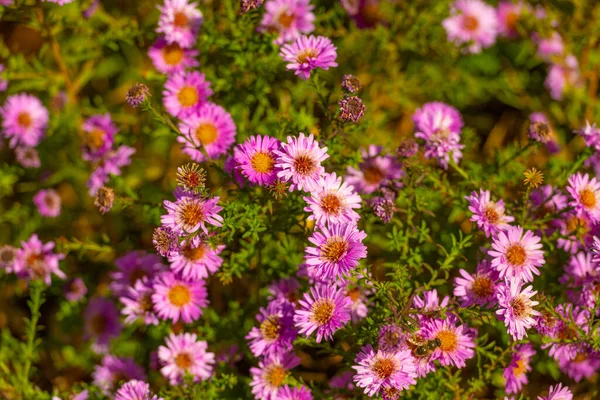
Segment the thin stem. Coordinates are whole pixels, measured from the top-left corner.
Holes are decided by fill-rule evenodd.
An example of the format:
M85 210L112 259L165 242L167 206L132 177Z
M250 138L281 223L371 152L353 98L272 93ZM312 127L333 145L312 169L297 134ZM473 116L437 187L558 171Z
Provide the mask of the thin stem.
M33 360L34 352L36 346L35 339L36 333L38 329L37 325L40 317L41 316L40 309L45 300L43 296L43 290L44 286L42 282L32 282L30 289L30 296L31 298L28 303L31 313L31 318L26 321L26 330L27 340L24 346L24 352L25 364L22 371L21 379L23 392L27 388L29 388L29 375Z

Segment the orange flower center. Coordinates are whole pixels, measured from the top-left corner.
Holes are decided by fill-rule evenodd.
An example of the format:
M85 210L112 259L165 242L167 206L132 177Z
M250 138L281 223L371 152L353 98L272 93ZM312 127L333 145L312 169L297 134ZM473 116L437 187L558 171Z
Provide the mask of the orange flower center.
M208 145L212 143L217 139L218 133L217 128L213 124L209 123L203 123L198 126L195 133L198 140L204 145Z
M151 297L151 293L146 293L139 298L139 303L140 309L144 312L148 312L152 311L153 307L153 303Z
M18 114L17 120L20 125L25 128L26 128L30 127L32 123L32 119L30 115L29 114L25 112L22 112Z
M447 330L443 330L445 331L441 331L437 334L437 338L440 340L441 344L439 347L442 351L449 352L455 351L458 344L458 340L455 332Z
M270 386L274 387L278 387L282 385L287 376L287 371L281 366L277 365L273 366L267 371L265 379Z
M180 90L177 96L181 106L186 107L190 107L194 105L198 102L199 97L196 88L190 86L186 86Z
M200 260L204 257L206 248L203 244L200 244L197 248L192 248L188 245L183 249L183 253L185 258L191 261L196 261Z
M279 320L281 318L276 315L271 315L262 322L260 326L260 330L263 337L268 340L275 340L279 337L280 325Z
M175 364L180 368L185 370L189 369L192 365L193 364L192 357L187 353L181 353L176 356L175 360Z
M103 316L101 315L96 315L91 318L90 325L92 332L97 335L100 335L105 332L106 328L106 322Z
M506 254L506 258L508 262L514 266L522 266L525 262L527 255L525 249L519 244L512 244L508 249Z
M193 203L188 203L182 208L181 215L181 219L184 225L188 227L193 227L203 221L204 215L203 209L200 205Z
M95 128L90 132L85 135L85 146L90 149L93 150L99 149L105 142L105 135L106 135L105 131L97 128Z
M180 308L186 305L190 302L191 298L191 293L188 287L180 284L176 284L168 292L167 296L170 302L175 306Z
M518 296L516 297L510 301L510 306L512 307L514 316L518 318L520 318L525 317L528 313L528 306L523 296Z
M395 363L391 358L386 358L378 357L375 361L372 367L373 370L376 374L379 379L386 379L390 378L397 368Z
M188 20L187 16L184 13L180 12L176 12L174 16L174 20L173 22L175 26L180 27L186 27L188 24Z
M500 217L495 208L495 204L491 203L490 204L486 206L484 213L485 217L488 221L488 222L492 224L496 224L499 221Z
M509 12L506 16L506 25L509 30L513 31L516 29L516 25L519 18L519 14L514 12Z
M275 160L270 154L262 152L257 152L252 156L251 161L251 165L254 170L259 173L270 173L273 169L275 164Z
M360 295L360 289L358 288L354 288L352 289L347 291L346 294L353 302L355 302L359 299Z
M339 236L333 236L328 238L324 245L321 249L320 257L325 260L333 263L339 261L346 253L348 249L348 242L343 238Z
M50 208L52 208L56 206L57 204L56 200L54 196L47 194L44 198L44 203Z
M302 64L307 62L309 58L314 58L317 56L317 52L315 49L309 48L300 52L297 56L297 62Z
M292 24L294 22L295 18L294 14L290 13L287 12L289 11L285 11L280 14L278 18L278 21L281 27L288 29Z
M324 212L331 215L336 215L340 214L342 207L342 202L338 196L334 194L326 194L321 200L320 205Z
M139 267L137 268L136 268L130 273L129 277L129 281L132 286L139 280L149 275L148 274L145 270Z
M520 359L516 362L517 366L513 368L513 373L515 376L519 376L523 375L526 371L526 364L524 360Z
M379 183L382 179L384 175L384 173L382 170L375 166L367 166L362 170L364 177L365 181L370 184L375 184Z
M183 51L179 45L175 43L164 46L162 50L163 59L165 63L172 66L177 65L182 61L184 55Z
M306 155L302 155L294 159L294 167L295 171L301 175L308 175L312 173L316 168L316 164L313 159Z
M581 204L585 207L587 208L591 208L595 207L596 203L596 196L594 192L588 189L585 189L579 192L580 200Z
M493 294L493 281L489 277L483 276L477 276L474 280L472 287L473 293L476 298L483 299L487 298Z
M321 299L312 304L312 314L310 318L311 322L315 322L319 325L324 325L330 322L333 317L334 312L335 308L335 304L329 299Z
M479 21L473 16L469 15L465 15L463 18L463 27L467 30L472 32L476 30L479 26Z

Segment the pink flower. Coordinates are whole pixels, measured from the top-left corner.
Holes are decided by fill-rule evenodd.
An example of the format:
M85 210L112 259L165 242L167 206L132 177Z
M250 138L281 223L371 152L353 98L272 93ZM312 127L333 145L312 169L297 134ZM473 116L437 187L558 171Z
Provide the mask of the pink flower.
M259 363L258 368L254 367L249 370L253 380L250 384L255 399L260 400L279 400L279 393L282 389L285 382L289 374L289 370L300 364L300 359L292 353L285 354L275 354L263 358Z
M540 238L536 236L530 231L523 232L523 228L519 227L510 227L504 232L499 232L497 236L493 239L492 248L488 253L492 258L491 265L499 271L501 278L516 277L526 282L533 282L533 274L538 275L540 274L538 267L545 263L543 250L540 242Z
M194 233L200 229L207 234L208 230L206 226L207 223L216 226L221 226L223 219L218 213L223 209L218 205L219 197L207 199L194 194L188 193L177 198L175 202L164 200L164 206L168 213L160 217L163 226L171 229L177 233L185 232L188 233Z
M257 317L260 327L253 327L246 337L250 342L249 346L255 357L266 356L273 354L284 354L292 350L292 343L297 335L297 331L294 326L294 307L288 302L274 300L269 303L266 309L262 307Z
M454 279L455 284L454 291L454 295L460 299L462 307L469 307L474 304L491 307L497 302L497 282L499 274L496 270L491 267L488 261L481 261L477 267L477 271L472 275L463 269L459 270L461 276Z
M469 209L473 214L470 220L477 223L478 227L484 231L486 237L495 236L498 232L506 230L510 227L510 223L514 221L514 217L505 214L505 206L502 198L496 202L491 201L491 196L489 191L480 189L480 193L473 191L470 196L465 197L469 202Z
M133 286L127 288L127 293L119 298L124 307L121 312L126 316L125 321L126 324L133 324L137 319L142 319L143 323L147 325L158 325L159 321L153 309L152 295L154 292L151 281L144 277L143 279L137 280Z
M164 400L161 398L159 398L151 392L149 384L145 382L137 380L131 380L122 385L120 389L116 392L115 396L115 400Z
M101 115L93 115L85 121L82 128L83 130L82 158L87 161L96 161L101 160L104 155L112 148L114 142L114 138L118 131L118 129L111 120L110 114L107 114Z
M456 0L453 4L450 10L450 16L444 20L442 24L446 31L449 40L458 45L466 44L469 52L474 53L479 53L484 48L490 47L495 43L498 30L498 21L495 9L484 2L480 0Z
M355 190L366 194L374 192L382 187L402 178L404 172L401 165L396 158L390 155L381 155L382 148L371 144L367 149L360 150L364 160L360 165L358 169L348 166L345 179L348 184L354 186Z
M532 308L540 303L531 299L537 292L532 290L532 286L528 286L522 290L523 283L519 278L513 277L507 281L505 285L500 286L498 294L499 308L496 313L502 321L503 320L508 329L508 333L512 336L514 340L520 340L527 336L526 330L530 328L536 324L534 317L542 314Z
M155 68L160 72L164 74L172 74L182 72L190 68L197 67L199 64L195 58L200 53L194 49L183 48L177 43L168 44L164 38L159 37L148 51L148 55L152 61Z
M318 226L337 224L356 224L360 217L354 209L361 208L361 197L354 191L354 187L342 181L342 178L336 176L335 172L330 174L326 173L321 177L317 186L311 192L309 197L302 197L308 204L304 211L312 213L307 220L315 220Z
M293 43L282 46L280 54L284 61L288 61L287 69L295 71L295 75L299 75L303 79L308 79L312 70L319 68L327 70L331 67L337 67L338 65L335 61L337 57L336 47L332 43L330 39L322 36L316 36L301 36Z
M59 268L59 261L65 258L64 254L56 254L52 251L55 246L55 242L42 243L38 238L37 234L33 234L27 241L22 241L21 246L16 255L15 261L13 262L12 269L17 276L30 280L35 279L42 279L47 285L51 285L51 275L53 274L62 279L67 276Z
M563 99L563 94L566 88L572 86L579 86L580 82L579 65L577 59L572 55L568 55L561 64L557 63L551 65L547 77L545 81L545 85L549 91L552 98L555 100L559 101Z
M164 272L156 277L153 286L152 302L154 303L154 310L159 318L176 322L180 319L186 323L190 323L198 319L203 313L202 309L208 306L207 293L204 281L187 282L178 278L172 272Z
M531 371L531 367L530 362L536 352L531 344L527 343L525 344L517 345L508 366L504 370L503 376L505 380L506 390L507 394L515 394L521 391L524 385L528 384L527 372Z
M105 355L101 365L95 366L93 374L92 374L95 385L102 389L102 391L105 395L109 395L111 391L115 389L120 380L126 380L126 381L134 379L139 380L145 380L145 375L143 370L133 359L127 358L120 358L110 355Z
M119 313L112 301L100 297L96 297L90 301L84 314L85 324L85 337L94 339L93 350L99 353L105 353L108 349L110 341L119 335L122 328L119 319Z
M438 339L441 344L432 352L431 360L439 360L442 366L453 365L461 369L466 365L465 361L471 358L475 355L475 344L469 328L462 325L457 325L457 319L452 316L448 316L445 320L431 319L423 322L421 333L422 337L426 340Z
M183 278L189 280L198 280L207 278L218 270L223 262L222 258L218 256L225 247L224 245L220 245L213 249L207 243L203 243L199 236L196 236L182 241L178 249L170 253L169 258L171 265L171 270Z
M559 383L555 386L550 386L548 396L543 397L538 395L538 400L573 400L573 396L571 390L566 386L562 387L562 383Z
M173 386L181 383L183 376L187 373L193 376L194 382L208 380L212 375L215 358L214 353L207 351L208 346L206 341L199 341L196 334L184 333L177 335L171 333L166 339L166 346L160 346L158 350L158 357L163 366L161 370L162 375L168 379Z
M510 1L503 1L498 4L497 10L498 30L498 35L510 38L514 38L518 36L516 26L525 8L522 2L514 3Z
M251 137L242 144L237 146L234 153L235 160L237 164L237 168L250 182L255 183L261 186L267 186L272 184L276 181L278 170L275 166L276 160L275 150L280 150L280 141L274 138L267 136L256 135Z
M187 48L191 47L195 44L198 33L203 20L201 11L196 8L196 3L188 3L188 0L165 0L163 6L157 6L161 13L156 32L164 34L165 39L169 44L176 43L183 48Z
M14 148L18 145L30 147L34 147L38 145L44 137L49 118L47 109L43 105L37 97L23 93L9 96L4 104L0 109L0 116L2 116L2 123L3 135L10 140L10 147Z
M167 111L172 115L180 118L205 104L213 92L210 86L210 82L206 81L204 74L196 71L176 72L169 76L165 84L163 94L163 103Z
M269 0L264 4L265 13L261 22L260 30L264 32L276 32L278 35L274 42L278 45L297 39L302 34L306 34L311 33L314 29L314 24L315 16L312 12L314 6L310 4L310 0Z
M580 173L569 176L567 190L570 195L572 200L568 204L574 208L577 214L589 217L593 222L600 222L600 183L594 177L590 178L588 174L583 175Z
M33 196L33 201L37 208L40 215L47 217L56 217L60 215L61 209L61 200L59 194L53 189L43 189L38 191L34 197Z
M298 137L287 136L287 143L281 143L281 150L273 150L278 157L275 166L280 169L277 176L287 181L291 181L290 191L301 190L309 192L317 188L320 178L324 173L324 169L321 162L328 158L327 148L320 148L318 143L311 134L307 137L301 132Z

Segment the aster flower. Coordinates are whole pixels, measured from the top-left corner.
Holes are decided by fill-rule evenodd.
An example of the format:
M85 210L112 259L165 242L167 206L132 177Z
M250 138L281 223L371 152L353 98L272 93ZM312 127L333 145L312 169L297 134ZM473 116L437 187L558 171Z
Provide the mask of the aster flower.
M216 226L221 226L223 219L218 213L223 209L218 205L219 197L214 197L210 199L206 199L194 194L188 194L178 197L175 202L164 200L164 206L168 213L165 215L161 216L161 221L164 227L168 228L177 233L185 232L192 233L202 229L203 233L208 233L206 223Z
M342 99L339 104L340 106L340 119L347 121L358 122L364 115L366 107L362 101L358 96L350 96Z
M120 389L116 392L115 396L115 400L164 400L151 392L149 384L145 382L137 380L130 380L130 381L122 385Z
M241 0L240 7L240 13L243 14L258 8L263 4L264 0Z
M114 138L118 131L118 128L114 125L109 113L101 115L93 115L85 121L82 128L83 132L82 145L82 158L87 161L99 161L112 147L114 143Z
M401 157L407 158L411 158L412 157L418 152L419 148L419 147L416 141L412 139L404 139L400 144L397 150L397 155Z
M19 249L15 247L8 245L0 245L0 268L4 268L5 272L9 273L13 271L15 261L16 261Z
M38 191L34 197L33 196L33 201L37 208L40 215L47 217L56 217L60 215L61 209L61 202L60 197L57 192L53 189L43 189Z
M110 285L111 291L117 296L127 295L128 288L135 285L137 281L145 277L152 279L155 275L164 270L164 265L161 258L157 255L148 253L144 251L131 251L120 257L115 260L115 264L118 268L116 272L111 272L112 281Z
M378 349L383 352L392 353L400 350L405 348L405 336L404 332L400 326L393 324L388 324L380 326L379 330L378 339Z
M585 215L595 222L600 221L600 183L594 177L590 178L588 174L583 175L579 173L569 176L567 190L571 197L570 206L574 208L578 215Z
M279 34L274 43L278 45L297 39L303 34L311 33L314 29L314 24L315 16L312 12L314 6L310 4L310 0L267 0L265 4L265 13L261 22L260 30L264 32L273 32Z
M555 100L559 101L563 99L564 92L567 87L579 85L580 83L579 65L577 59L572 55L568 55L563 62L559 64L557 63L550 66L547 77L544 83L550 93L550 96Z
M223 262L222 258L218 256L226 246L221 244L215 248L211 248L207 243L202 242L199 236L195 236L181 242L179 247L175 250L170 252L169 259L171 270L184 279L194 281L207 278L218 270Z
M173 116L183 118L187 114L199 108L203 105L207 103L207 99L213 94L210 84L206 79L204 74L196 71L174 73L169 76L165 84L163 94L163 103L167 111Z
M352 269L357 267L360 259L366 258L367 252L366 246L362 244L363 239L366 238L366 232L358 230L354 224L339 224L341 225L320 226L308 240L315 246L306 247L305 252L305 258L308 269L313 271L316 278L321 279L337 279L347 275Z
M370 291L358 285L352 284L348 284L345 289L346 289L345 295L350 298L352 302L350 310L351 318L352 322L356 323L363 319L367 316L368 312L368 294L370 294Z
M92 374L94 384L100 388L106 396L117 387L117 384L131 380L145 380L145 375L143 370L132 358L121 358L111 355L105 355L102 361L101 365L96 365Z
M582 286L588 278L593 277L600 276L600 266L598 265L598 261L594 256L594 260L591 253L579 252L579 253L572 255L569 261L565 267L565 274L558 280L565 285L570 283L575 286ZM599 238L594 237L594 246ZM592 248L591 252L593 253L594 249Z
M273 354L262 359L259 363L258 368L254 367L249 370L253 380L250 384L255 399L260 400L279 400L279 393L286 382L289 375L289 371L300 363L300 359L291 352L286 354Z
M154 304L154 310L160 319L166 320L169 319L176 323L180 319L187 324L198 319L203 313L202 309L208 306L207 293L204 281L187 282L180 279L170 272L164 272L156 277L153 286L152 300Z
M94 170L86 184L88 186L90 195L95 196L100 189L107 183L111 175L119 176L121 173L121 168L130 164L131 160L131 156L135 153L135 149L128 146L120 146L116 150L112 150L106 153L104 157L100 162L99 166Z
M503 376L504 376L506 388L506 393L511 394L515 394L520 392L524 385L528 384L527 372L531 371L530 361L536 353L532 345L528 343L525 344L517 345L508 366L504 370Z
M368 194L373 192L390 183L401 178L404 174L401 164L393 156L381 154L382 148L371 144L367 149L362 149L361 152L364 162L360 163L358 169L348 166L345 178L346 182L351 185L359 192Z
M278 394L278 400L314 400L310 390L307 387L303 386L293 388L287 385L284 385L281 390Z
M322 36L316 36L301 36L292 43L282 46L280 54L284 61L288 61L287 69L295 71L295 75L299 76L303 79L308 79L312 70L319 68L327 70L331 67L337 67L338 65L335 61L337 57L336 47L332 43L330 39Z
M579 134L583 139L586 145L587 146L592 148L598 151L600 150L600 128L597 128L595 123L591 124L587 120L586 125L575 132Z
M440 297L436 289L434 289L427 291L423 292L423 299L418 295L413 296L413 306L423 312L427 312L436 311L446 308L450 302L450 298L448 296L444 296L440 301Z
M122 328L119 319L119 312L113 302L105 298L97 297L90 301L84 314L85 323L84 327L86 339L92 338L94 341L93 347L96 352L102 353L107 351L110 340L116 337L120 334Z
M474 304L481 306L485 306L489 307L495 305L497 298L497 283L499 275L498 272L491 267L488 261L483 260L477 267L477 271L472 275L463 269L459 270L461 276L454 279L455 284L454 291L454 295L460 299L462 307L469 307Z
M592 350L588 347L584 347L571 359L562 358L558 360L560 370L576 382L578 382L585 378L586 379L590 379L594 374L600 370L600 353Z
M292 342L296 338L297 332L294 326L293 315L294 317L294 307L288 302L274 300L270 302L266 308L261 308L257 318L260 324L259 328L254 326L246 337L250 342L249 346L255 357L268 356L272 354L284 354L292 350Z
M594 224L586 214L582 214L578 215L574 212L566 212L559 218L552 221L553 226L559 230L561 235L557 240L557 247L574 254L581 249L586 249L592 244L593 236L600 234L600 225Z
M39 155L36 149L32 147L21 146L17 146L14 151L15 151L15 155L17 162L26 168L39 168L41 165Z
M234 157L237 164L237 167L248 180L261 186L267 186L273 184L277 178L278 169L275 167L276 157L275 150L280 150L280 143L277 139L266 136L257 135L251 137L242 144L237 146L234 153Z
M398 391L406 390L410 386L416 383L416 372L415 361L409 350L405 350L394 352L374 351L371 345L365 345L355 359L356 366L351 367L357 371L353 379L357 386L364 389L365 393L371 397L377 394L382 394L385 389L394 389Z
M557 31L553 31L551 35L547 37L541 37L537 32L532 35L533 40L537 45L537 55L544 60L549 61L554 56L559 56L563 54L564 50L564 44L563 40L561 36Z
M497 236L493 239L492 248L488 253L492 258L491 265L499 271L501 278L510 277L516 277L526 282L533 282L533 274L538 275L540 274L538 267L542 266L545 262L541 243L539 237L534 235L531 231L525 231L520 227L508 227L505 232L499 232Z
M499 36L502 36L510 38L514 38L518 36L518 32L516 28L518 22L523 12L526 8L522 2L514 3L510 1L503 1L498 4L497 10L498 32Z
M101 214L105 214L111 210L114 203L115 195L114 190L108 187L102 186L97 191L94 197L94 206L98 208L98 209Z
M590 318L590 312L572 304L567 303L558 305L555 310L560 317L555 322L552 331L548 332L548 337L559 341L555 343L545 343L542 348L549 348L548 354L558 361L565 360L573 360L576 356L582 352L582 344L577 342L580 337L579 331L588 332L588 322ZM571 343L560 343L560 341L566 341L574 341Z
M553 140L552 137L553 133L551 127L550 122L548 118L544 113L540 112L536 112L529 115L530 120L529 133L529 137L533 140L542 143L547 143Z
M495 9L484 2L480 0L456 0L451 7L450 12L450 16L443 21L442 24L447 33L448 39L458 45L466 44L468 52L475 53L479 53L484 48L490 47L495 43L498 30L498 21Z
M281 301L286 301L293 305L297 302L299 295L300 283L293 277L289 277L287 278L283 278L277 281L275 281L268 287L270 294L267 298L267 300L272 301L276 300Z
M157 33L162 33L169 44L176 43L185 48L193 47L195 43L203 18L201 11L196 8L196 3L189 3L188 0L165 0L163 6L157 6L161 13L156 30Z
M310 288L310 293L305 293L303 298L298 303L299 307L295 312L294 321L300 333L308 337L316 330L316 340L318 344L322 339L329 340L333 338L333 333L346 324L350 319L350 309L352 304L352 300L344 294L344 290L330 285L318 285Z
M309 197L302 197L308 204L304 211L312 213L307 220L315 220L318 226L337 224L355 224L361 218L355 210L361 207L361 197L355 193L353 187L342 181L342 178L336 176L335 172L330 174L326 173L321 177L317 186L311 192Z
M545 185L531 192L530 199L533 207L539 209L537 212L536 218L541 218L548 214L557 212L567 207L567 197L559 190L550 185Z
M125 321L126 324L133 324L137 319L142 319L143 323L147 325L158 325L159 321L155 313L154 312L152 299L153 289L151 281L146 276L144 278L137 280L132 287L128 287L126 295L120 297L120 301L124 306L121 313L126 316Z
M325 172L320 163L328 158L327 148L320 148L318 143L311 134L307 137L301 132L298 137L287 136L287 143L281 143L281 150L273 150L278 157L276 161L275 167L280 169L277 176L287 181L291 181L290 191L301 190L309 192L318 187L320 178Z
M126 100L130 106L135 108L142 104L146 100L150 97L150 90L145 84L141 83L137 83L132 85L128 91L126 96Z
M166 346L160 346L158 350L158 357L162 364L161 373L174 385L181 383L183 377L187 373L193 376L195 382L208 380L212 376L215 360L215 354L207 351L208 347L207 342L198 340L197 334L184 333L179 335L171 334L165 340Z
M465 197L469 202L469 209L473 214L470 220L477 223L478 227L484 231L486 237L494 236L499 232L507 229L511 226L508 224L514 221L514 217L505 215L505 206L502 198L496 202L491 201L490 191L480 189L480 192L473 191L470 196Z
M471 358L475 355L475 346L474 339L468 327L463 325L457 325L457 321L455 317L450 316L444 320L434 319L430 319L423 322L421 332L423 339L428 340L438 339L441 344L433 352L431 356L431 360L438 360L442 366L453 365L461 369L466 365L465 361Z
M343 79L341 84L342 88L352 94L357 93L362 87L361 83L360 82L356 76L349 74L344 74Z
M152 61L155 68L160 72L164 74L172 74L182 72L190 68L197 67L199 64L195 57L197 57L199 53L197 50L189 48L183 48L177 43L168 44L164 38L159 37L148 51L148 55Z
M43 105L41 101L35 96L24 93L8 96L5 103L0 109L0 115L2 118L2 132L4 136L10 140L10 147L14 149L17 145L30 147L34 147L38 145L44 137L49 118L47 109Z
M31 280L34 279L42 279L47 285L51 285L51 275L53 274L62 279L67 276L59 268L59 261L65 258L64 254L58 254L52 253L56 243L52 242L42 243L35 233L26 241L22 241L21 246L12 265L12 269L17 276Z
M512 336L514 340L520 340L527 336L526 330L530 328L536 324L534 317L541 315L539 311L532 309L540 303L531 299L537 292L532 290L531 285L523 289L524 282L517 277L508 279L505 285L501 285L498 291L498 296L499 308L496 312L501 320L503 320L508 329L508 333Z
M371 202L373 209L374 214L384 223L387 224L391 222L395 213L398 211L396 205L395 198L375 197Z
M71 302L76 302L81 300L85 296L87 292L87 288L84 282L81 278L73 278L68 280L63 287L64 294L66 299Z
M346 371L331 378L329 383L331 388L338 389L354 390L354 386L353 381L354 371Z
M571 390L566 386L562 387L562 383L559 383L555 386L550 386L548 396L543 397L538 395L538 400L573 400L573 396Z

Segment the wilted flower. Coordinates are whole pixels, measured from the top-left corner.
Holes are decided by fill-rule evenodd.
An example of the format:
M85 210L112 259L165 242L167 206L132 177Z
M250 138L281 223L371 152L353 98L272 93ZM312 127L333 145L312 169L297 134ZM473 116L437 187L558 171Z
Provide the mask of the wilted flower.
M362 86L360 82L356 76L349 74L343 75L343 79L341 84L342 88L349 92L353 94L358 92L362 87Z
M242 13L246 13L250 11L258 8L263 4L264 0L241 0L240 8L240 12Z
M150 90L145 84L141 83L135 83L128 91L126 97L127 102L133 107L137 107L145 101L150 97Z
M195 163L189 163L177 168L177 185L185 191L191 192L204 188L204 183L206 179L206 171L197 164Z
M364 115L366 108L362 101L359 97L355 96L351 96L342 99L339 104L340 104L340 118L347 121L358 122Z
M543 181L543 176L542 172L533 167L524 172L523 174L525 178L523 182L525 183L523 184L527 186L530 188L536 188L542 185Z
M99 188L94 197L94 205L99 209L100 213L105 214L112 208L115 198L115 194L113 190L109 187L104 186Z

